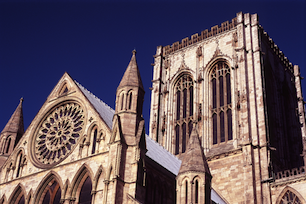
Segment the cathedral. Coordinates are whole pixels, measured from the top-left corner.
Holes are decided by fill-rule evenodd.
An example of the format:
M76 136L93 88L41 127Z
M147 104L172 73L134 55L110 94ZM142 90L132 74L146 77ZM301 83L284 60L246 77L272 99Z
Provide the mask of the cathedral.
M137 63L135 50L116 91L115 111L65 72L58 81L28 128L24 131L22 98L0 135L0 204L141 204L290 204L306 204L306 138L304 101L302 94L300 68L289 61L259 23L257 15L239 12L231 21L227 21L167 46L158 46L154 56L150 114L148 136L145 130L145 121L142 115L142 111L145 92Z

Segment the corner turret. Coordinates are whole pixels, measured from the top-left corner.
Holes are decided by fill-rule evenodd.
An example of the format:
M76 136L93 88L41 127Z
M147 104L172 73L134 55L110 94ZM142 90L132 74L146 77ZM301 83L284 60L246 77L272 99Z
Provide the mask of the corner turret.
M17 144L24 133L23 111L22 108L23 98L21 98L19 104L14 112L6 125L2 131L0 135L0 168L11 153L14 149L16 145Z
M177 183L177 200L181 203L200 203L211 204L211 181L212 177L202 148L199 139L196 125L194 123L194 126L189 140L189 144L186 152L183 157L182 162L178 175L176 179Z
M142 110L145 92L143 86L136 59L136 52L137 51L133 50L133 54L128 66L118 87L116 93L116 102L115 115L120 117L121 124L122 128L122 133L124 136L124 138L128 144L135 144L135 137L138 131L139 125L143 119L142 114ZM112 121L115 123L116 120Z

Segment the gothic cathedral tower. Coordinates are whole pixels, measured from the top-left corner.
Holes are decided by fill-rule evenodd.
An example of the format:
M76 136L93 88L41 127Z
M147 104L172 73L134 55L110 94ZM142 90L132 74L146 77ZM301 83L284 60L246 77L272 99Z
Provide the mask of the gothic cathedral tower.
M257 14L251 15L240 12L231 22L227 21L208 30L204 30L199 34L195 34L171 45L157 47L155 58L152 84L150 126L150 137L183 161L193 130L193 123L197 123L197 129L202 147L206 156L212 177L212 187L231 203L270 203L269 183L278 172L294 168L301 168L304 164L303 156L306 145L301 142L306 140L304 110L302 102L299 69L291 64L259 24Z

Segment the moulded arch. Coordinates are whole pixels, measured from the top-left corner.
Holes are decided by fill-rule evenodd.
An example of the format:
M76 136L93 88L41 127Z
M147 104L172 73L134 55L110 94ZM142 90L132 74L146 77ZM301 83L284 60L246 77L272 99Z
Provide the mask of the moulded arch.
M302 204L306 204L306 202L304 198L300 195L300 193L293 188L289 186L286 186L281 192L278 197L276 203L276 204L280 204L284 195L289 191L296 195L301 202Z
M128 90L126 98L126 109L131 110L133 106L133 99L134 91L135 90L131 89L129 90Z
M96 191L97 189L98 183L100 178L103 173L103 169L102 165L100 165L97 172L96 173L96 174L93 179L92 186L92 191Z
M33 196L33 192L32 188L31 188L25 200L26 200L26 203L31 204L31 203Z
M12 135L8 135L5 140L4 143L4 151L3 152L7 154L8 152L9 154L10 146L13 144L12 139L13 141L12 137L14 137Z
M5 194L1 196L3 197L0 198L0 204L6 204L7 202L7 200Z
M221 61L222 62L226 62L226 63L230 68L233 63L232 60L233 59L225 55L219 55L219 56L212 58L206 65L203 70L203 76L209 76L209 75L214 67L215 64Z
M117 104L118 106L118 111L125 110L126 104L125 100L126 96L125 98L126 92L122 90L118 95L119 96L118 100L119 99Z
M42 180L39 184L34 194L33 201L34 204L39 203L48 184L54 180L59 184L61 191L61 198L64 198L63 188L63 184L61 178L57 173L52 170L42 179Z
M77 194L80 189L79 187L82 186L82 185L84 181L87 177L88 175L91 180L92 184L93 182L93 173L90 167L85 163L79 168L79 169L75 175L73 179L69 188L68 189L67 196L74 198L75 198Z
M178 179L178 185L181 186L186 180L189 181L190 181L190 178L186 175L183 177Z
M26 197L26 191L24 186L20 183L15 187L15 188L11 194L8 200L8 203L11 204L15 204L20 200L23 195L25 199Z
M194 176L192 179L192 183L193 183L197 180L202 183L203 181L202 177L198 175Z
M180 71L179 71L173 75L171 81L170 79L171 83L170 86L170 90L174 90L177 83L181 77L185 75L189 75L192 79L194 82L195 77L192 72L195 72L192 70L182 70Z

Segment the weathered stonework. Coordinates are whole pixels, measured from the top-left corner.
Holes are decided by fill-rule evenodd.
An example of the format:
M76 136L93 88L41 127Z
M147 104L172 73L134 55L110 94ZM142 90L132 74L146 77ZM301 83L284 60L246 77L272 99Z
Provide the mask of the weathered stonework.
M293 66L259 24L257 15L244 14L240 12L231 22L226 22L168 46L158 46L154 57L149 136L145 136L144 123L142 116L143 97L145 93L140 76L135 51L116 92L115 111L109 107L65 73L54 88L26 131L23 130L22 99L0 136L0 204L29 204L62 203L66 204L97 203L107 204L128 203L166 204L175 203L185 204L194 203L298 203L306 204L306 168L306 138L304 100L302 94L300 69L297 65Z

